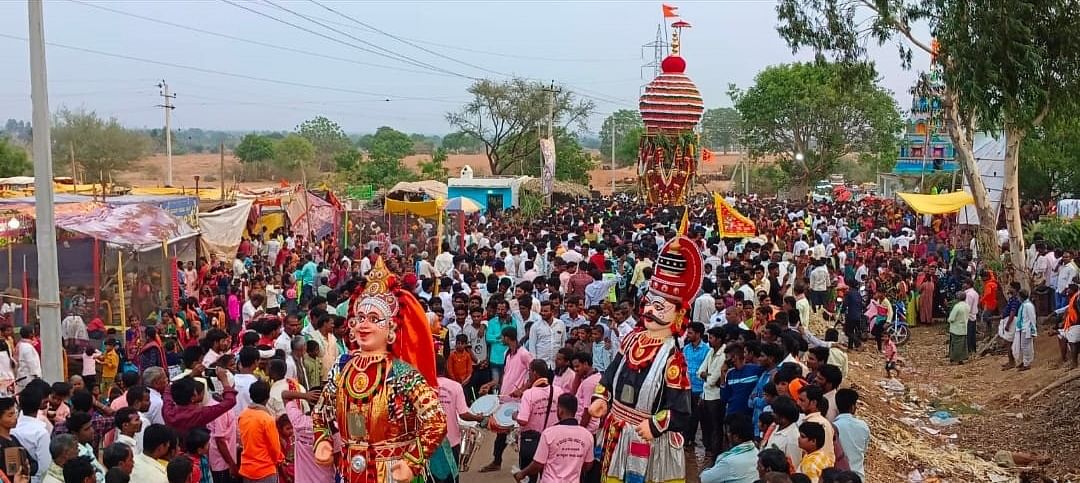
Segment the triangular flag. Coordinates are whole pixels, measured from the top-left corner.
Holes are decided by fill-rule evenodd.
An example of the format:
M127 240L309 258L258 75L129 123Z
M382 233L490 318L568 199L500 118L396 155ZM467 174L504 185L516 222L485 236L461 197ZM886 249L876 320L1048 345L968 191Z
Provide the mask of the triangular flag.
M666 18L678 17L678 12L677 14L678 7L666 4L662 4L662 8L665 19Z
M702 161L707 162L712 160L713 156L713 152L710 150L706 148L702 148Z
M756 226L754 222L727 203L725 199L718 194L713 193L716 214L718 235L722 238L746 238L756 236Z

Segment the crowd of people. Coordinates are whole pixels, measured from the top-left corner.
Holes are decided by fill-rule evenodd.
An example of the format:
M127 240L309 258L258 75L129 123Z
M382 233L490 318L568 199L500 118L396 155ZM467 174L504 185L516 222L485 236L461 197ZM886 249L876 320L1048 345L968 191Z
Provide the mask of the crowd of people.
M20 464L0 468L5 482L137 483L328 482L336 470L315 463L311 409L346 346L348 299L364 287L366 273L381 259L425 305L438 355L438 395L448 419L448 441L460 463L476 449L465 442L481 420L495 435L493 455L480 472L504 470L504 453L515 439L519 454L513 478L533 481L608 481L594 463L600 424L588 411L596 386L639 323L641 297L654 273L658 249L682 228L703 252L702 292L694 299L680 343L692 389L681 427L675 427L687 452L703 451L708 461L700 473L701 482L863 482L870 427L856 416L860 395L848 384L848 355L872 337L891 377L901 357L889 326L947 322L950 362L963 363L975 353L978 332L1009 342L1007 368L1030 369L1039 315L1060 314L1061 362L1075 367L1080 346L1076 268L1071 252L1036 241L1031 259L1036 289L1030 292L1013 283L1001 288L993 272L977 266L972 236L943 217L926 219L895 203L882 201L811 203L745 198L729 201L758 224L756 238L721 239L709 203L699 199L684 209L644 206L622 195L558 205L548 213L527 218L515 212L469 218L466 230L437 241L429 224L414 220L412 243L391 238L374 225L351 226L362 243L344 247L332 236L314 240L283 230L245 238L233 261L191 261L176 266L180 294L174 303L140 304L121 330L71 312L61 323L70 378L49 383L41 379L40 347L33 328L0 324L0 377L16 381L8 397L0 398L0 448L25 448ZM487 394L519 405L512 425L497 424L470 405ZM810 323L820 317L837 323L815 332Z

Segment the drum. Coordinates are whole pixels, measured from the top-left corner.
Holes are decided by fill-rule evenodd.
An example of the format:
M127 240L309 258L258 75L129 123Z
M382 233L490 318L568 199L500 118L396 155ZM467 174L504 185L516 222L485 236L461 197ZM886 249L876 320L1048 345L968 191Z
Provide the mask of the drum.
M486 416L492 415L495 411L499 404L499 396L491 394L492 395L486 395L476 399L470 407L470 412L477 415Z
M509 401L499 405L492 414L492 418L497 425L503 428L515 428L518 424L514 418L520 408L520 402L516 401Z

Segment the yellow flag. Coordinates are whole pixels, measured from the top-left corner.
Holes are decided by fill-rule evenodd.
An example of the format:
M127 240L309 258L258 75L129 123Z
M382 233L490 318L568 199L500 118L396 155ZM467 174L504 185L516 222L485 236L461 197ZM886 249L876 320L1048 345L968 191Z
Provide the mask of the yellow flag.
M685 205L684 209L684 213L677 233L681 236L685 235L687 233L689 226L689 207Z

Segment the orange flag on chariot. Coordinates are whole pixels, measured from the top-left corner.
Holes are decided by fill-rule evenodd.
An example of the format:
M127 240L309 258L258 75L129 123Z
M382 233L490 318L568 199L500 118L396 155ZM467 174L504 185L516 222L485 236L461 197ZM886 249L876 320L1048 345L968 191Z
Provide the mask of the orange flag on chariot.
M665 18L678 17L677 11L678 7L666 4L662 4L662 8L663 12Z
M714 153L710 150L706 148L702 148L702 155L701 160L704 162L712 161Z
M717 222L717 229L718 235L722 238L744 238L756 236L756 227L754 222L730 205L720 194L713 193Z

